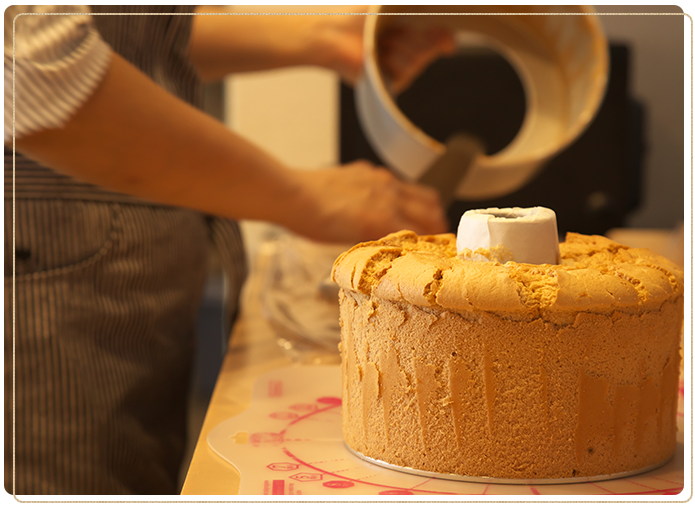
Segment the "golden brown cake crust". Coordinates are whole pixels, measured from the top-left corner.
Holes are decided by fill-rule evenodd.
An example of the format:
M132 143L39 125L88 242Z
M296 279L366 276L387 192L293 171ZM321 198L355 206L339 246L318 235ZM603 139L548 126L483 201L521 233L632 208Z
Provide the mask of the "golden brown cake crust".
M532 319L540 315L556 322L571 322L577 312L608 314L617 307L636 312L658 308L664 301L674 301L684 293L683 272L673 263L645 249L630 248L603 237L569 233L560 247L562 261L560 265L487 262L467 260L457 256L455 235L447 234L420 237L409 231L400 231L377 241L358 244L340 256L335 262L332 276L341 288L390 300L406 302L426 307L459 311L485 311L517 314L516 319Z

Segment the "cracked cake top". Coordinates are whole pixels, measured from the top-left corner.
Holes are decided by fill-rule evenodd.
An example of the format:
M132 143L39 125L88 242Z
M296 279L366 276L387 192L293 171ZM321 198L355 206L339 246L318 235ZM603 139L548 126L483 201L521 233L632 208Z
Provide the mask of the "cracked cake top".
M461 313L484 311L530 317L544 315L586 312L609 314L618 309L631 313L658 309L665 301L678 299L684 292L683 271L674 263L646 249L630 248L603 237L568 233L565 242L560 244L561 264L525 264L509 260L502 263L494 251L478 250L457 255L456 238L453 234L419 236L410 231L400 231L378 240L358 244L339 256L333 265L332 278L342 289L393 301L406 302L424 307Z

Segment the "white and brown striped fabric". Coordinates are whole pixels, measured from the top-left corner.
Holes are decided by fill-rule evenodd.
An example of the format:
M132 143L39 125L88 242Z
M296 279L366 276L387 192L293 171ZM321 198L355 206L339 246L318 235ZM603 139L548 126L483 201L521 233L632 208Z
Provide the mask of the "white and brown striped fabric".
M57 128L63 125L91 94L103 77L110 61L111 51L108 45L99 35L95 28L87 6L9 6L5 12L4 35L4 126L4 144L12 140L13 112L16 112L15 133L17 137L48 128ZM18 86L13 109L13 95L14 83ZM59 13L72 13L65 16Z
M17 153L15 160L15 197L12 201L12 152L5 149L5 488L17 494L174 494L185 441L185 409L194 344L193 335L210 249L216 246L229 279L228 304L230 319L234 314L246 267L237 224L191 211L153 204L91 185L57 173ZM192 18L186 6L94 6L92 21L104 41L160 84L191 104L197 104L198 80L184 57ZM13 375L16 393L14 476L12 430ZM175 15L98 15L125 9L139 13L148 11ZM43 129L51 123L31 123ZM13 299L16 305L14 327L12 309ZM18 93L31 88L17 85Z

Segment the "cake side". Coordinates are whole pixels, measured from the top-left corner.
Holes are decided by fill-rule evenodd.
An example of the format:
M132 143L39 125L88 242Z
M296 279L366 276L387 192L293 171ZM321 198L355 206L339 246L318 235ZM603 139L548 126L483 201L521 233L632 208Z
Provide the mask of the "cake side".
M454 312L441 312L342 290L341 297L344 437L347 444L362 454L397 465L442 473L510 478L542 478L585 477L635 470L667 460L675 451L682 301L665 303L660 310L637 316L618 311L609 316L580 313L572 326L559 326L537 319L530 322L515 322L484 311L475 319L467 319Z

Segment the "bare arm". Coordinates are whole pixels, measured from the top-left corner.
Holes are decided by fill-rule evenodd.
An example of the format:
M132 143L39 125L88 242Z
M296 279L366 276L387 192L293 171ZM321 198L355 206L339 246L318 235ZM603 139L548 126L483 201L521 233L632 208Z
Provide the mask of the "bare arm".
M385 171L371 169L364 163L347 170L293 171L250 143L231 132L218 122L164 91L119 56L114 55L107 75L97 90L63 128L45 130L16 140L18 150L56 170L99 185L159 202L191 208L227 217L268 220L315 239L334 241L355 241L373 238L398 229L409 228L421 233L442 232L445 228L443 214L433 191L399 182Z
M213 6L203 6L196 9L196 13L214 13L222 15L199 15L194 17L189 50L191 60L204 80L217 80L230 73L264 70L297 65L317 65L333 69L334 60L339 58L353 68L346 72L358 72L362 62L361 47L361 17L331 16L315 16L297 15L292 12L322 12L332 8L317 6L306 7L278 6L272 7L254 6L236 7L232 10ZM354 39L343 47L337 47L335 31ZM237 15L241 12L269 12L273 15ZM355 6L331 9L337 11L360 11Z
M194 19L189 49L189 58L204 80L217 80L230 73L262 70L295 65L312 65L334 70L348 83L354 84L362 73L363 64L362 48L366 6L236 6L232 12L269 12L273 15L229 15L230 11L219 7L200 7L195 10L199 13L228 13L220 15L197 15ZM432 26L426 32L395 24L380 33L380 63L397 91L402 91L437 57L452 53L455 49L455 41L448 28ZM323 13L318 15L296 14L308 12Z

